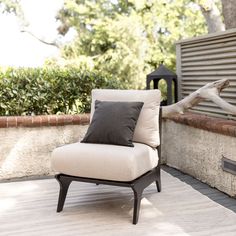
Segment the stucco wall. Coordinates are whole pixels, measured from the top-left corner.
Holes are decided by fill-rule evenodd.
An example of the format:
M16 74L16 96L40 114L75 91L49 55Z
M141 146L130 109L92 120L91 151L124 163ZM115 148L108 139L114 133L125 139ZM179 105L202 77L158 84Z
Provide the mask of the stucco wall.
M20 177L31 176L40 175L38 176L53 174L50 165L50 159L52 150L56 147L61 146L67 143L71 143L76 142L86 133L87 126L77 125L68 125L64 126L45 127L29 128L5 128L0 130L0 138L1 142L0 147L0 179L16 178Z
M162 152L163 160L170 166L180 170L212 186L217 188L222 191L227 193L232 196L236 196L236 176L222 170L221 163L222 155L232 160L236 161L236 137L220 134L178 123L170 120L163 121L163 141Z
M236 161L236 122L207 117L190 113L185 115L175 116L170 120L163 120L162 155L162 162L203 181L216 188L233 196L236 196L236 176L222 170L221 163L222 155L229 159ZM0 119L0 180L32 176L54 175L50 163L51 153L54 148L65 144L79 141L84 135L87 129L89 121L89 115L78 115L76 116L56 116L26 117L9 117Z
M54 148L65 144L79 141L84 135L87 129L88 117L84 118L84 116L77 116L77 124L70 122L72 124L62 124L58 122L50 123L50 116L49 121L45 126L39 123L33 127L25 127L28 123L28 120L24 124L25 126L20 126L4 128L0 128L0 180L14 178L33 176L37 176L50 175L54 174L51 168L50 163L51 153ZM69 123L68 119L72 120L70 116L59 117L65 123ZM81 124L81 118L83 118L83 124Z

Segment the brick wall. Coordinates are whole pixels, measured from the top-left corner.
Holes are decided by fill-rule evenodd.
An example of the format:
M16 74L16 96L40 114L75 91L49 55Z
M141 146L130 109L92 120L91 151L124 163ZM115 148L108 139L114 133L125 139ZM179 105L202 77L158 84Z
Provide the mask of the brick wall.
M78 115L52 115L32 116L8 116L0 117L0 128L21 127L32 127L53 126L74 125L84 125L89 123L89 114L80 114Z
M204 130L229 136L234 137L236 137L236 121L232 120L228 120L219 118L208 117L208 116L188 112L190 113L186 113L183 115L175 115L169 118L171 120L177 123L184 124L192 127L197 128Z

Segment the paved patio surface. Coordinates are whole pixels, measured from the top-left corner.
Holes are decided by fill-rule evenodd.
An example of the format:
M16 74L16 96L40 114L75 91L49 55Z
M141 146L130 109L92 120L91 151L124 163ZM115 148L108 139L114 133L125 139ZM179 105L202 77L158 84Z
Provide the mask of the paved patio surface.
M54 236L84 235L105 236L123 236L127 235L166 236L173 235L180 236L189 236L193 235L206 236L236 236L236 200L231 198L226 195L191 177L169 167L163 167L162 174L162 183L163 189L161 193L156 193L156 188L154 184L148 187L144 193L142 202L139 222L136 226L131 224L132 216L133 196L131 190L124 188L115 187L73 182L69 190L64 209L62 213L56 213L56 209L59 186L55 179L47 179L13 182L0 184L0 235L29 236L41 235Z

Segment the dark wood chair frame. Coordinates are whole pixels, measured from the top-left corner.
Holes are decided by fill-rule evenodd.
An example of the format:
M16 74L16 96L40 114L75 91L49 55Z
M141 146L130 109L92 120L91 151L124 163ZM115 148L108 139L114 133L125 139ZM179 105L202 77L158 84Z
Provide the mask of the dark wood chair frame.
M160 192L161 190L161 175L160 171L161 159L161 128L162 130L161 121L161 107L160 109L159 122L160 144L157 148L158 156L159 157L158 164L156 167L139 177L132 181L128 182L106 180L91 178L80 177L61 174L56 175L55 177L59 183L60 189L57 208L57 212L62 212L68 190L69 187L72 181L86 182L91 183L100 184L111 185L115 186L128 187L132 189L134 194L134 201L133 220L133 224L137 224L139 216L140 206L143 190L155 181L156 183L157 191Z

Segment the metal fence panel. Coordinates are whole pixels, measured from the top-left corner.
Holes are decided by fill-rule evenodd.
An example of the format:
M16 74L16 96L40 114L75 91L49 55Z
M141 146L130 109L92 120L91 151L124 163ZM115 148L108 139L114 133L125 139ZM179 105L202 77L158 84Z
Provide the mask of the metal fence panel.
M206 84L206 83L225 78L229 79L230 83L230 87L225 89L221 94L221 97L233 105L236 105L236 29L226 31L207 35L185 40L178 41L176 44L177 68L179 91L179 99L184 98L194 91ZM229 115L210 101L206 101L201 103L197 106L191 109L193 112L202 113L212 116L219 117L223 117L232 119L236 119L236 116Z

